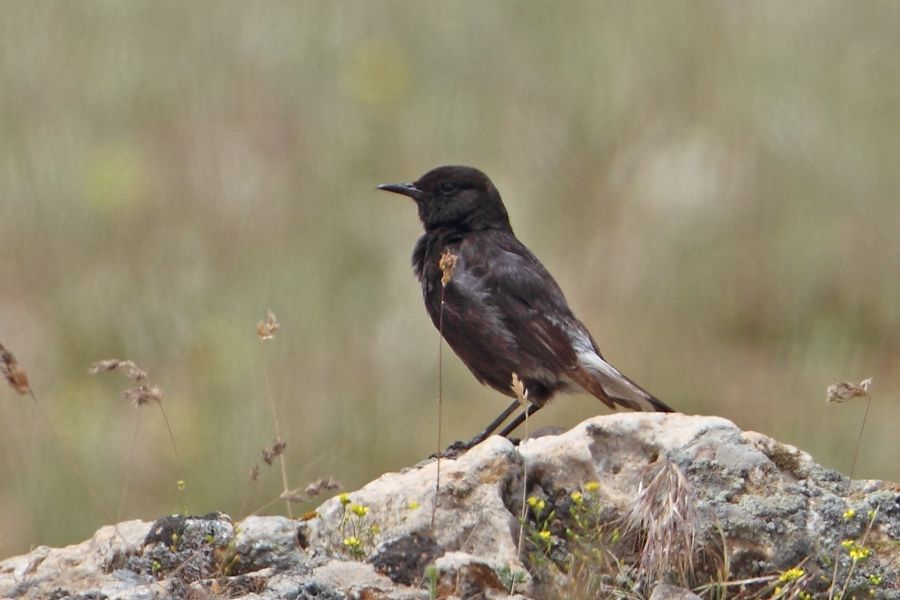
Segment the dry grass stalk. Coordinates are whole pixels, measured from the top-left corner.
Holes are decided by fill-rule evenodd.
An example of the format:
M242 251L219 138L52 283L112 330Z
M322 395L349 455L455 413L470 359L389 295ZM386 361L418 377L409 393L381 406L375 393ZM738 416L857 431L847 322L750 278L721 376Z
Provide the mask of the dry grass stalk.
M440 312L438 328L438 387L437 444L437 452L434 501L432 506L431 521L431 527L434 527L440 489L442 444L442 418L443 388L442 381L443 373L442 369L443 343L443 320L445 303L444 296L447 284L451 281L458 257L448 249L443 250L438 265L442 272L441 283L442 283Z
M647 485L639 489L630 511L625 518L627 532L637 534L642 543L639 570L648 585L661 580L672 574L681 585L689 585L688 576L692 570L696 536L700 523L699 515L694 496L689 482L677 465L666 458L661 458L651 468L652 477Z
M13 354L0 343L0 373L17 393L26 394L31 391L26 371L21 367Z
M161 402L163 397L161 389L155 384L150 383L148 371L130 360L106 359L93 363L89 369L89 373L95 374L118 371L124 374L128 379L137 384L133 387L123 390L121 394L122 398L132 403L136 406L141 406L150 402Z
M850 486L863 437L864 429L867 419L872 398L870 391L873 380L871 377L863 380L858 384L842 381L833 384L827 387L826 392L826 402L831 403L843 403L858 398L865 398L866 402L865 409L860 427L859 433L854 448L853 456L848 476L847 488L849 493Z
M121 397L138 407L154 402L159 409L165 425L181 477L177 483L178 490L187 498L185 479L185 471L176 442L174 433L162 402L163 394L159 386L149 381L149 372L133 361L126 359L105 359L93 363L88 370L90 374L98 374L116 371L123 373L135 385L122 391ZM134 439L136 439L139 421L139 417L136 418Z
M116 534L124 543L125 539L115 524L117 520L113 518L107 510L105 505L87 479L73 457L74 455L68 452L52 423L43 409L29 383L26 371L18 362L13 354L0 343L0 374L17 393L30 395L41 422L58 447L69 467L103 513L108 521L114 523L113 528Z
M276 441L274 446L270 449L263 451L263 458L270 467L275 457L279 458L282 483L282 491L285 495L290 493L287 474L287 469L283 451L286 445L282 438L280 431L280 424L268 371L264 364L262 369L265 380L266 390L273 421ZM272 311L268 309L266 320L257 323L257 333L260 343L274 338L274 334L281 327L276 317ZM294 518L290 501L286 501L286 508L289 518ZM259 345L260 353L264 360L263 346Z
M855 467L863 438L864 430L872 400L869 390L872 384L873 378L868 378L863 380L858 384L842 381L829 385L826 389L826 403L840 403L847 402L856 398L866 398L865 408L854 448L848 475L845 494L850 495ZM835 547L834 562L832 577L832 586L829 591L829 600L835 597L837 575L840 563L839 559L840 547ZM846 588L850 581L850 577L856 564L854 560L843 589L836 597L841 598L845 596ZM868 535L868 528L865 534Z
M520 514L520 526L517 547L517 555L521 556L524 537L524 530L527 514L527 491L528 487L527 476L527 464L523 459L522 466L522 502ZM513 372L511 378L511 388L515 395L520 405L525 411L525 435L527 438L528 432L528 394L524 384L516 372ZM512 594L515 586L514 580L510 585L509 593Z

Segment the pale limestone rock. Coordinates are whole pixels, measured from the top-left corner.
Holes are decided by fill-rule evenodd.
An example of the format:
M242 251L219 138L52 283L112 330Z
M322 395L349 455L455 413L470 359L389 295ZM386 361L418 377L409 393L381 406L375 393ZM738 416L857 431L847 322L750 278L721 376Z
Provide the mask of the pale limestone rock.
M221 513L198 517L167 516L153 524L132 521L101 529L87 542L61 549L38 548L29 554L0 562L0 597L22 599L74 596L134 600L213 596L267 600L286 597L330 599L347 598L428 599L433 588L441 598L556 598L569 583L563 566L574 543L566 532L576 496L597 481L597 524L624 524L623 517L639 505L638 490L647 490L651 476L665 468L679 475L687 503L696 514L693 584L716 581L724 541L733 580L779 574L802 563L806 575L802 582L813 597L826 596L836 556L841 588L853 563L841 540L864 540L872 555L858 561L847 586L848 594L886 600L900 597L900 487L889 482L848 480L816 463L807 453L755 432L744 432L722 418L630 413L591 418L567 432L525 440L518 446L496 436L457 458L440 460L441 489L433 514L438 463L430 459L402 472L385 474L350 494L348 503L333 497L318 508L319 518L300 523L281 517L250 517L237 524ZM604 552L614 552L626 573L608 573L601 586L638 586L627 592L657 598L695 598L684 588L663 585L679 578L670 564L659 567L660 579L634 569L633 543L605 546ZM531 495L540 500L559 522L547 525L547 547L539 551L519 538L523 500ZM655 518L655 504L649 503L649 518ZM527 511L532 528L537 520Z

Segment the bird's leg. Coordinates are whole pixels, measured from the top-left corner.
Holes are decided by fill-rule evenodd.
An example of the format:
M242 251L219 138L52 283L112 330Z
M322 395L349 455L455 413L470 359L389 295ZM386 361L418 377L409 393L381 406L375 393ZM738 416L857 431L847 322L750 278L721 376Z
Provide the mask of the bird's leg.
M502 430L499 435L506 437L526 420L527 416L530 416L539 410L544 404L530 404L527 410L526 410L521 413Z
M518 400L514 400L503 412L488 425L485 429L466 444L467 447L473 447L483 441L493 433L519 406Z
M520 405L519 401L515 400L496 418L480 433L467 442L456 442L447 448L440 456L452 458L484 441L512 414L513 414ZM521 413L500 432L501 437L506 437L525 421L526 417L531 415L541 408L544 404L530 404L527 410ZM438 455L432 455L433 458Z
M496 418L480 433L470 440L466 442L458 441L450 445L447 449L440 453L440 456L448 458L454 458L461 453L470 449L486 439L519 407L519 401L515 400ZM432 455L432 459L439 455Z

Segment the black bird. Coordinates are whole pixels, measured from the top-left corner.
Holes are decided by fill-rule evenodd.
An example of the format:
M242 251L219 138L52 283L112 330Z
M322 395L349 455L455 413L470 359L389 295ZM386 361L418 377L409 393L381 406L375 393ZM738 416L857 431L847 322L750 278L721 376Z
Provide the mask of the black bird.
M613 409L617 405L640 411L673 412L670 408L605 361L587 328L574 316L558 284L538 259L514 235L505 206L490 179L478 169L464 166L439 166L412 183L382 184L378 188L407 196L415 200L425 233L417 242L411 262L422 287L426 309L447 342L480 382L508 396L515 396L511 386L513 372L523 381L530 403L528 415L540 409L555 392L589 392ZM515 401L470 443L480 443L519 407ZM439 261L446 250L457 257L451 278L444 289ZM506 436L525 420L525 411L500 432Z

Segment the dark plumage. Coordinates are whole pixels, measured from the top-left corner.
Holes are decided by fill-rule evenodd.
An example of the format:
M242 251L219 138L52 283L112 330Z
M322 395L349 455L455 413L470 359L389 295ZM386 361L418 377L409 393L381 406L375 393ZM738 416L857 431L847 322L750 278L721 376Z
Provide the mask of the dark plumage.
M441 325L444 338L479 381L508 396L514 396L511 386L513 372L523 381L531 404L529 414L539 409L556 392L587 391L611 407L619 405L636 410L670 412L671 408L654 397L605 361L589 332L571 311L560 288L541 262L515 237L499 193L484 172L465 166L442 166L428 172L416 182L380 185L381 189L408 196L416 202L425 233L417 242L412 259L414 271L421 283L426 308L436 327ZM458 257L451 279L443 291L443 317L441 313L442 292L440 258L445 249ZM500 425L517 407L515 402L473 441L480 441ZM522 422L524 413L501 432L506 435Z

